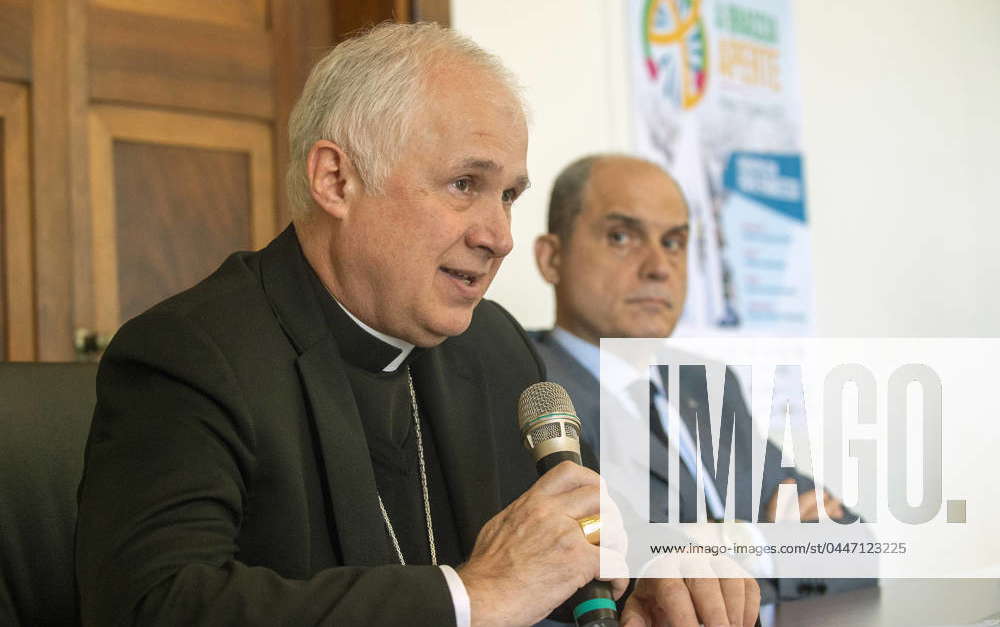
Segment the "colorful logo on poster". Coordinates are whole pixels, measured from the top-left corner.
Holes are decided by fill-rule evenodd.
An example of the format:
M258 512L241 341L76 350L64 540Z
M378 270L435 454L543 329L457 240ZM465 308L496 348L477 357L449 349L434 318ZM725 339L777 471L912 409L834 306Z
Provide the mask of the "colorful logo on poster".
M701 0L646 0L643 8L642 39L646 65L650 78L659 85L665 98L684 109L690 109L700 101L706 90L708 78L708 51L706 32L701 13Z

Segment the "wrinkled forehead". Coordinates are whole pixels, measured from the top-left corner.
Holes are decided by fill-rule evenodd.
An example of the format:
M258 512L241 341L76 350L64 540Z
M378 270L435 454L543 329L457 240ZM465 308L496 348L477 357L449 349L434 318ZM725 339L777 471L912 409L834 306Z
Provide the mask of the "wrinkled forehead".
M669 175L658 167L643 161L633 160L621 160L610 164L595 164L584 194L584 213L592 221L606 222L614 217L626 216L652 230L668 230L688 223L688 206L679 184Z

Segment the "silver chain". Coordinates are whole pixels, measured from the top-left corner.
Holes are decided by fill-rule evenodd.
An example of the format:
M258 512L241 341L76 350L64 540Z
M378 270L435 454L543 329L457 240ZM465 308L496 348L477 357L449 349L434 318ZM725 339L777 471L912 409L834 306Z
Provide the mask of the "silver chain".
M429 500L429 494L426 471L419 412L418 406L409 366L407 366L407 380L409 389L411 409L416 435L419 469L428 541L430 551L431 563L437 566L437 559L433 528L433 524ZM377 493L378 501L388 534L396 552L401 565L407 565L389 516L379 493Z

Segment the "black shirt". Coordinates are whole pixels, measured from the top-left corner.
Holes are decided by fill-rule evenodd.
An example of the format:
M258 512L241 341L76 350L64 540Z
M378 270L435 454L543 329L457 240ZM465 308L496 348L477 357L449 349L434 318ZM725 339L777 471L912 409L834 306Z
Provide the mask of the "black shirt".
M409 368L419 368L420 357L428 351L416 346L394 371L384 371L403 351L385 342L358 325L331 296L317 276L310 271L311 282L327 323L338 344L362 422L374 470L377 487L407 564L431 564L414 424L407 374ZM433 431L421 407L420 419L430 505L438 563L456 566L463 561L455 522L438 456ZM420 391L416 390L418 409Z

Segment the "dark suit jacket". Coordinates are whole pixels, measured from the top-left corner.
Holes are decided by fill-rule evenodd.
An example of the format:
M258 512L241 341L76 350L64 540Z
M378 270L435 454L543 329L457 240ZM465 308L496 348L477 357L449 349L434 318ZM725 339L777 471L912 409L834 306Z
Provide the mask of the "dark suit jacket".
M600 382L546 331L533 331L528 334L535 341L538 352L545 363L549 378L566 388L583 423L583 439L599 456L600 428ZM763 602L773 601L776 594L783 599L794 599L814 592L829 591L841 591L874 584L874 579L842 579L820 580L781 579L775 584L761 581ZM656 437L650 437L650 510L653 520L666 520L668 498L666 469L667 449ZM733 373L727 369L723 403L735 410L734 441L749 437L752 426L751 418ZM763 510L783 479L793 478L798 481L801 489L813 489L813 480L791 469L766 472L762 480L759 519L763 519ZM737 455L735 459L736 467L731 471L735 476L734 486L737 493L749 494L751 487L751 460ZM696 520L697 505L693 492L688 493L681 487L679 520ZM694 405L681 413L693 439L697 430L692 416L699 407ZM694 486L693 479L684 464L679 464L683 486ZM721 471L715 485L720 495L725 493L728 473ZM681 389L681 398L694 399L697 395L693 389ZM768 455L775 455L781 460L780 450L768 440ZM737 512L741 500L737 497Z
M598 380L547 332L530 332L550 378L566 387L584 424L583 438L595 451L599 451L600 431L600 385ZM658 438L650 438L651 478L651 515L666 520L667 497L665 464L657 464L656 460L666 460L667 449ZM733 374L727 369L724 404L733 407L736 413L734 424L734 441L748 438L753 427L748 410ZM760 501L766 505L782 480L795 477L810 489L813 485L810 479L793 471L770 472L762 480L762 490L765 495ZM736 478L735 487L737 492L750 493L750 459L737 458L737 463L745 460L745 465L732 470ZM680 520L695 520L697 502L682 490L680 496ZM692 438L696 437L696 426L693 420L694 412L700 408L696 404L682 413L687 428ZM715 487L721 496L725 493L728 474L720 473ZM682 483L693 485L693 481L686 466L681 463ZM696 390L683 389L680 396L695 403ZM777 452L775 445L768 441L767 446ZM665 371L662 380L667 380Z
M104 626L135 622L173 625L454 625L454 606L439 568L431 566L398 566L377 504L375 479L361 421L337 345L306 280L308 269L291 226L262 252L233 254L210 278L127 323L117 334L99 366L97 406L87 448L77 531L77 566L83 624ZM486 300L477 307L469 330L426 352L413 363L413 378L436 444L464 557L469 555L481 525L529 487L536 476L530 458L521 448L515 422L516 400L523 388L543 378L543 367L519 325L499 306Z

